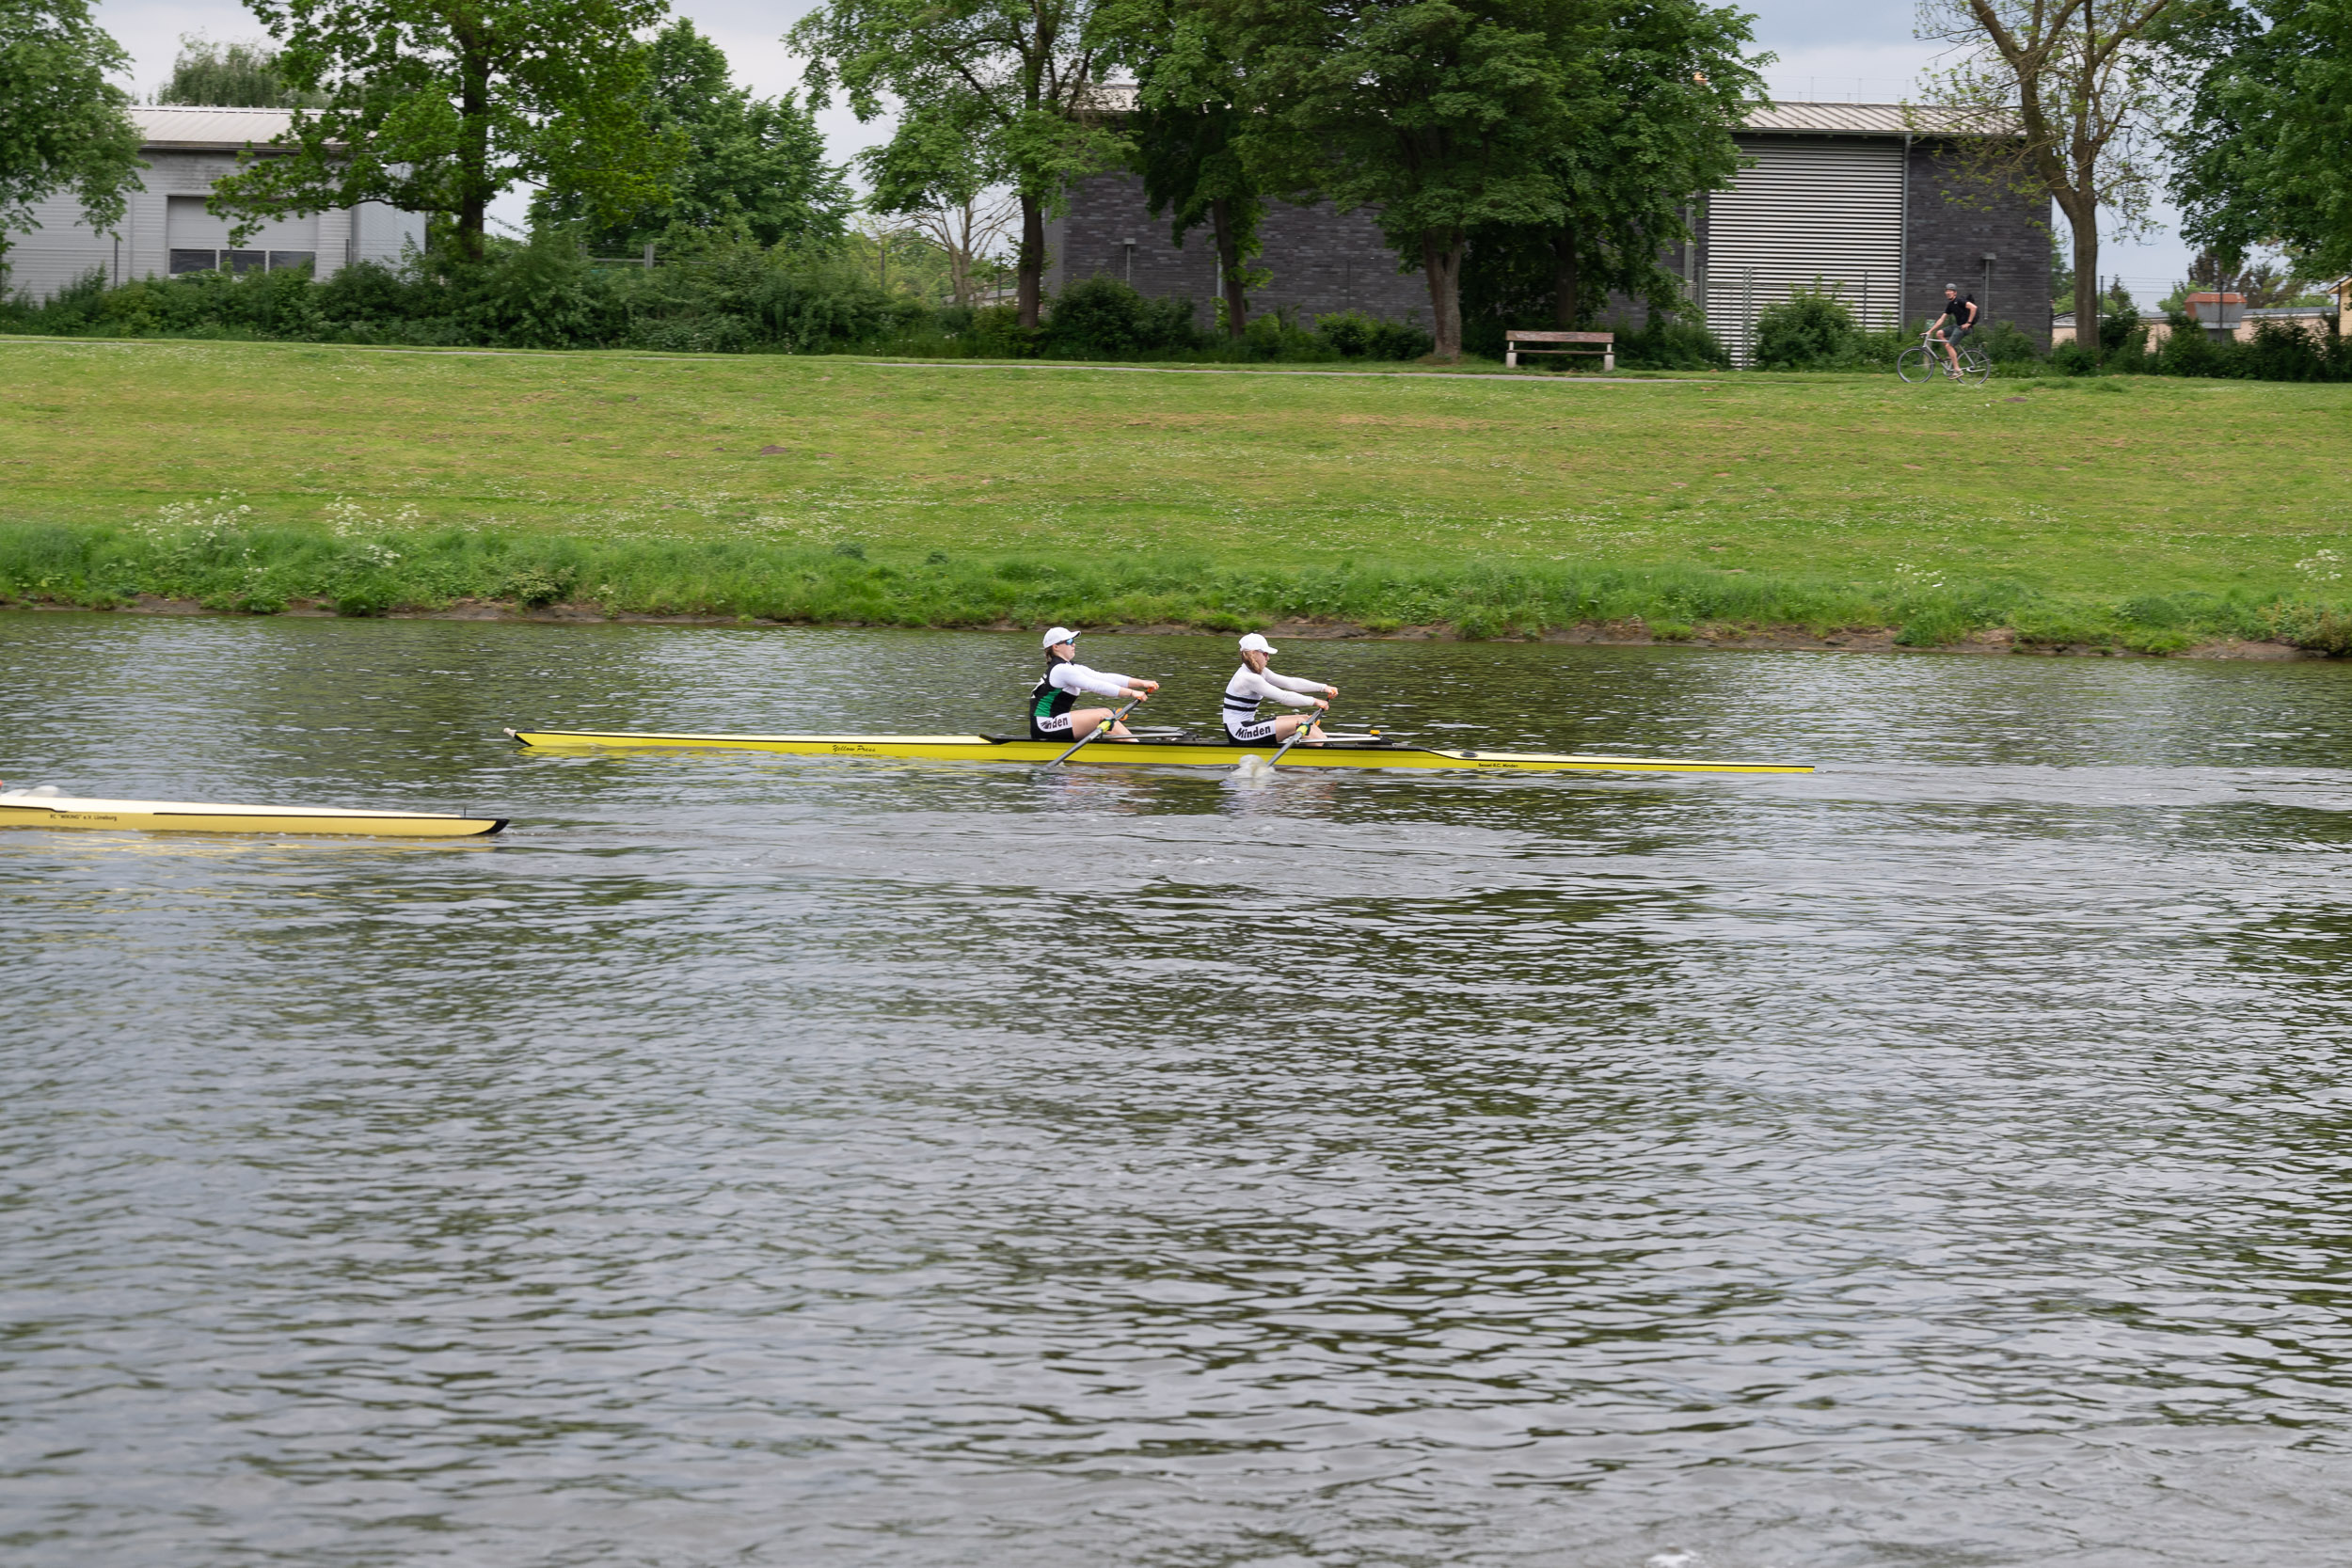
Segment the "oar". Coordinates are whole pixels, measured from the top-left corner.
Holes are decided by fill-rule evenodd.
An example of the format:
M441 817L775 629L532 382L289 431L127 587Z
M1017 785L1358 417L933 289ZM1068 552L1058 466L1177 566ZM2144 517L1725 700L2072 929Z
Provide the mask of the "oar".
M1130 710L1144 699L1136 698L1116 711L1109 720L1098 725L1045 766L1051 767L1060 765L1078 750L1097 736L1106 733L1120 723Z
M1310 717L1308 722L1299 726L1267 762L1269 770L1279 764L1284 754L1311 732L1319 722L1323 713L1327 713L1327 708Z

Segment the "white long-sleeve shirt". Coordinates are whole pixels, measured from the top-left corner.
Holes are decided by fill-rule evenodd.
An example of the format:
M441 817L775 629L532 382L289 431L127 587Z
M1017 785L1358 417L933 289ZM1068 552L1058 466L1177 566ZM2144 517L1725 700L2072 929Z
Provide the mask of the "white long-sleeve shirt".
M1081 692L1114 698L1123 696L1131 682L1124 674L1102 673L1073 662L1064 662L1054 665L1045 676L1045 683L1053 689L1076 694Z
M1229 731L1254 721L1259 702L1271 701L1289 707L1311 707L1315 697L1332 692L1333 687L1303 679L1278 674L1269 670L1262 674L1244 664L1228 683L1223 703L1223 717Z

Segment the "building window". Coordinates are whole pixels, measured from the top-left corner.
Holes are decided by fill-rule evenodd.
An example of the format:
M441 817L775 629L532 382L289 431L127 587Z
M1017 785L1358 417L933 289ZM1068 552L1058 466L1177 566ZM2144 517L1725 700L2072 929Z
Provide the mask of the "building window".
M169 274L174 277L213 270L221 270L238 274L256 271L278 271L314 267L315 252L308 250L232 250L173 248L168 251Z

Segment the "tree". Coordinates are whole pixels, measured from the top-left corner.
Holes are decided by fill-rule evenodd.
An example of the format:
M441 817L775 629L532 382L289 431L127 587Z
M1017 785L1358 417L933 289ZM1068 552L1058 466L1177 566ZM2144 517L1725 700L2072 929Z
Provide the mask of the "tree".
M1758 68L1772 62L1771 55L1750 56L1752 17L1735 9L1682 0L1620 0L1604 40L1602 98L1583 121L1588 133L1564 150L1570 224L1561 238L1560 254L1579 270L1564 272L1555 293L1555 321L1565 328L1584 323L1610 290L1644 300L1655 310L1685 306L1683 279L1662 266L1666 248L1695 240L1690 224L1694 200L1731 184L1742 161L1733 135L1749 107L1766 98Z
M0 0L0 262L5 261L8 233L40 228L32 207L57 191L71 189L79 198L86 221L101 231L117 228L123 218L129 190L137 189L141 135L126 114L132 97L105 78L127 68L128 58L120 45L92 22L86 0Z
M2187 294L2196 292L2230 292L2241 293L2248 308L2268 309L2296 303L2310 291L2296 268L2282 265L2277 261L2252 261L2243 256L2230 258L2206 248L2193 256L2185 280L2158 304L2168 310L2185 309Z
M2233 265L2257 245L2282 245L2308 274L2352 272L2352 172L2344 154L2352 140L2352 0L2258 0L2201 12L2183 33L2192 58L2201 56L2185 123L2175 142L2179 171L2175 191L2188 216L2185 230Z
M1345 8L1307 0L1218 0L1257 114L1248 143L1253 174L1275 195L1329 196L1343 210L1368 208L1405 270L1422 269L1430 293L1436 356L1454 359L1462 354L1461 268L1470 234L1481 226L1557 228L1569 213L1550 162L1552 150L1577 135L1576 107L1591 98L1593 16L1585 0L1378 0Z
M1753 41L1746 14L1689 0L1616 0L1593 41L1595 71L1584 79L1591 96L1570 119L1576 134L1557 146L1551 159L1565 212L1564 222L1541 237L1550 259L1550 313L1555 325L1565 330L1588 324L1613 292L1643 300L1654 310L1668 311L1684 305L1682 279L1662 265L1667 248L1692 240L1691 203L1707 193L1729 186L1740 162L1733 133L1750 104L1763 98L1762 80L1744 49ZM1481 242L1492 247L1502 236L1486 235Z
M1188 231L1206 226L1217 259L1217 278L1228 335L1237 341L1244 337L1248 319L1248 261L1262 250L1258 230L1266 208L1244 151L1250 118L1240 72L1218 33L1212 14L1191 0L1114 0L1103 13L1135 70L1137 96L1128 119L1131 166L1140 176L1152 215L1171 217L1170 240L1181 248Z
M2074 313L2078 324L2096 319L2100 215L2106 213L2120 236L2144 228L2169 103L2153 40L2181 10L2178 0L1921 0L1919 34L1955 46L1961 58L1933 79L1948 110L1920 120L1925 129L1960 133L1963 179L2007 184L2054 200L2072 230Z
M1004 170L1021 209L1016 296L1021 325L1039 325L1046 259L1044 219L1061 209L1070 182L1115 164L1121 144L1102 118L1098 76L1106 55L1094 18L1094 0L834 0L795 24L785 41L809 58L805 78L820 106L838 87L862 121L882 114L885 97L897 99L910 123L941 124L967 115Z
M298 95L288 87L280 70L278 51L261 40L217 43L194 34L183 36L170 80L153 95L155 104L261 107L323 106L322 94Z
M867 208L877 214L903 216L942 253L946 262L951 303L962 308L975 304L975 272L1002 241L1021 209L1002 189L1009 173L983 105L969 94L946 93L906 114L892 140L859 156L872 186Z
M295 108L292 129L215 185L215 206L256 224L266 215L310 213L371 200L437 215L453 226L459 255L480 259L489 201L519 181L575 194L593 215L612 221L664 200L680 145L651 131L639 110L650 58L635 34L660 17L665 0L248 0L259 20L283 46L279 63L290 89L325 95L324 108Z
M596 191L551 186L533 206L536 224L580 225L590 246L626 255L649 243L672 245L727 234L765 245L839 238L853 200L838 168L826 163L824 142L810 112L790 99L758 99L733 84L727 55L684 18L660 31L646 48L646 78L635 103L647 138L683 150L666 198L598 224Z

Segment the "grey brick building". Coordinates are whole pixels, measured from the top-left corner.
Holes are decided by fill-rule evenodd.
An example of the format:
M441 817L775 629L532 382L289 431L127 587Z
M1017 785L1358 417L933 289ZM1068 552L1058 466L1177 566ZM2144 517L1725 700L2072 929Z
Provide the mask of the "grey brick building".
M1956 281L1976 294L1991 321L2007 321L2046 348L2051 328L2047 202L1968 181L1955 157L1952 121L1893 104L1783 103L1753 113L1736 138L1751 166L1694 213L1699 242L1667 258L1709 325L1743 362L1755 319L1764 308L1818 280L1836 286L1871 326L1916 324L1940 308L1943 284ZM1250 295L1253 311L1288 307L1306 316L1348 309L1427 325L1431 314L1422 275L1403 272L1365 213L1342 214L1327 202L1311 208L1275 204L1263 226L1263 250L1257 262L1272 278ZM1119 172L1087 179L1073 191L1068 214L1049 228L1050 289L1094 275L1122 278L1151 296L1189 296L1200 303L1203 325L1216 294L1214 252L1205 231L1194 230L1181 250L1170 242L1167 219L1149 215L1136 177ZM1636 302L1617 301L1612 313L1623 325L1639 325L1645 312Z

